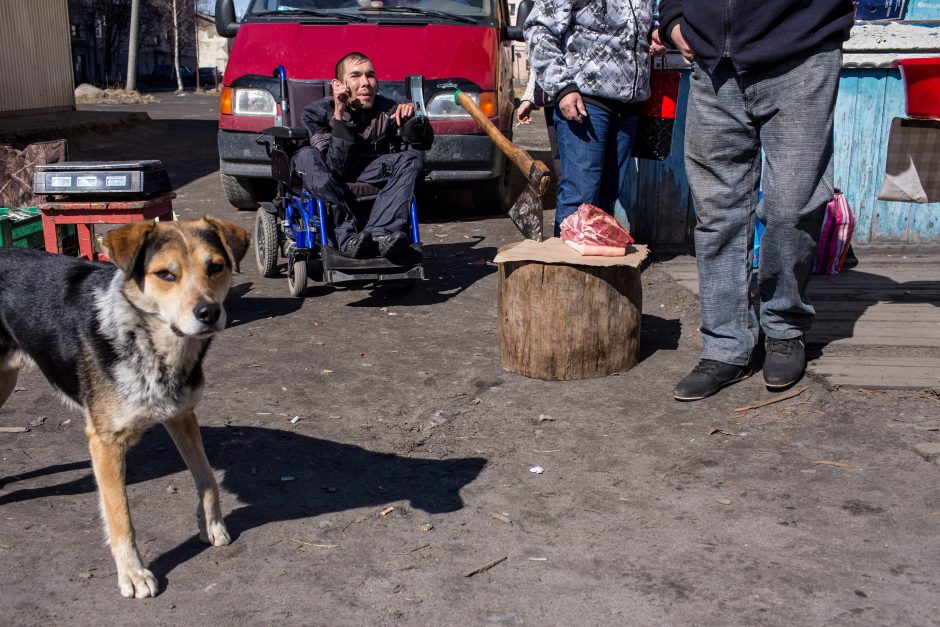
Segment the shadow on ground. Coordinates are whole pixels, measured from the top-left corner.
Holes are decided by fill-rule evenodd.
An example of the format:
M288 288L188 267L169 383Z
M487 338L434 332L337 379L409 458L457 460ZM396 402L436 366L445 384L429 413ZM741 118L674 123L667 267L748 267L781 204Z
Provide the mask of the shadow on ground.
M232 286L225 303L228 322L225 328L232 328L261 319L284 316L297 311L304 305L304 299L294 297L256 297L248 296L252 291L253 283L249 281ZM286 292L287 279L281 277Z
M380 285L364 292L366 296L348 305L354 307L382 307L393 303L397 306L418 306L442 303L455 297L483 278L497 271L492 261L498 251L493 247L476 247L486 238L480 235L461 242L441 244L427 244L423 246L424 258L425 281L418 281L412 291L403 293Z
M646 360L657 352L662 350L677 351L681 334L681 321L677 319L667 319L653 315L643 314L641 323L640 362Z
M217 143L218 121L209 119L158 119L140 123L132 127L122 128L119 132L101 133L77 137L69 141L69 158L74 161L105 160L135 160L158 159L166 166L173 188L177 190L189 183L219 169ZM181 139L185 137L185 147L179 143Z
M201 431L209 460L215 468L224 470L223 488L235 497L222 500L226 523L234 539L243 532L274 522L307 518L365 507L372 508L398 501L408 501L412 507L434 515L462 509L461 489L476 480L486 463L484 458L434 459L417 459L370 451L361 447L314 438L297 433L257 427L203 427ZM127 456L127 484L149 481L184 471L185 466L164 429L153 429ZM34 488L14 489L0 496L0 505L60 495L73 495L95 492L95 483L87 460L40 468L21 475L0 478L0 486L8 490L20 481L49 477L61 472L89 469L87 474L71 481ZM207 547L194 537L155 559L150 568L159 576L163 576ZM233 510L228 509L236 502L244 504ZM153 484L148 489L163 489Z

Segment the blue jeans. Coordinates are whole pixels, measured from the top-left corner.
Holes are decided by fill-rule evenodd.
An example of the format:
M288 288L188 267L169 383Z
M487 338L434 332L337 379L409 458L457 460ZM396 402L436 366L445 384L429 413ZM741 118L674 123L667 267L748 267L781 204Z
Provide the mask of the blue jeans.
M767 70L738 75L729 62L722 62L711 75L693 63L685 139L686 169L696 213L695 245L700 284L701 330L704 343L703 357L737 365L747 365L762 328L767 336L778 339L799 338L810 326L815 313L805 294L815 258L824 207L833 196L833 118L842 56L840 50L822 50L808 57L791 61ZM759 187L764 189L759 218L766 225L761 241L757 274L760 322L750 305L749 286L751 281L754 233ZM762 151L766 165L762 173Z
M569 121L562 116L560 109L557 105L554 112L561 169L555 218L554 235L560 235L560 223L577 210L582 203L589 203L600 207L611 214L625 176L639 119L639 115L620 115L608 112L598 106L585 102L587 117L583 122Z

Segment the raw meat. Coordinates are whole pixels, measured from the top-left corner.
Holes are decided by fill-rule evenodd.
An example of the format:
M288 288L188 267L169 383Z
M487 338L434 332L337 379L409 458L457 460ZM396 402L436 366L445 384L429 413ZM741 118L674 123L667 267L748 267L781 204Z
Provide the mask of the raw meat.
M565 219L561 225L561 238L564 243L576 250L579 254L587 256L626 256L626 247L634 242L633 238L619 223L615 218L597 207L589 204L582 204L576 212Z

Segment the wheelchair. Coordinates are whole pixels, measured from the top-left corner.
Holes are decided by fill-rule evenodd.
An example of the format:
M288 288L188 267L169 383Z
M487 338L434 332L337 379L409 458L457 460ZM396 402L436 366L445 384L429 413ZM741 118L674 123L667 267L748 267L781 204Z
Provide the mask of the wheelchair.
M342 255L330 243L331 228L328 218L326 203L305 189L302 181L292 166L292 155L302 147L308 145L309 133L307 128L277 125L260 131L271 145L271 168L277 191L272 201L260 203L255 222L255 251L259 273L266 278L277 276L279 258L287 259L287 274L289 293L299 298L305 294L308 279L318 260L322 268L322 281L325 285L355 287L384 284L403 292L413 288L417 280L424 279L423 259L416 203L413 196L407 213L405 230L410 236L411 245L393 256L357 259ZM359 217L367 213L380 189L358 181L346 184L356 201L352 209ZM415 109L415 119L420 119L430 129L423 103L422 76L409 76L407 83ZM285 71L280 65L272 74L281 81L282 117L287 119L285 110L289 108Z

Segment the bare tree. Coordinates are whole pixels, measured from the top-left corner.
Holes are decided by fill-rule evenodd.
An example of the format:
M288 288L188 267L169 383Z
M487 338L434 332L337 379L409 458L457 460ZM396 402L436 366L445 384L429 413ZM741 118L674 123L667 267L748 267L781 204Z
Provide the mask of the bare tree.
M93 81L107 85L114 83L119 78L121 53L128 36L131 0L69 0L69 11L70 21L79 27L83 34L82 39L92 56L88 61L96 67L96 71L92 72Z
M177 91L183 91L183 85L180 70L180 53L182 48L196 43L193 35L195 31L194 18L196 0L152 0L153 5L162 17L169 35L168 39L172 40L174 73L177 84Z
M174 63L174 67L177 83L177 91L182 93L183 89L182 80L180 74L180 67L179 58L180 44L179 15L177 11L177 0L172 0L173 41Z
M119 57L121 49L127 40L128 35L130 12L130 0L94 0L93 7L95 13L96 29L100 31L103 51L103 57L105 73L105 79L108 85L113 84L118 78L115 67Z

